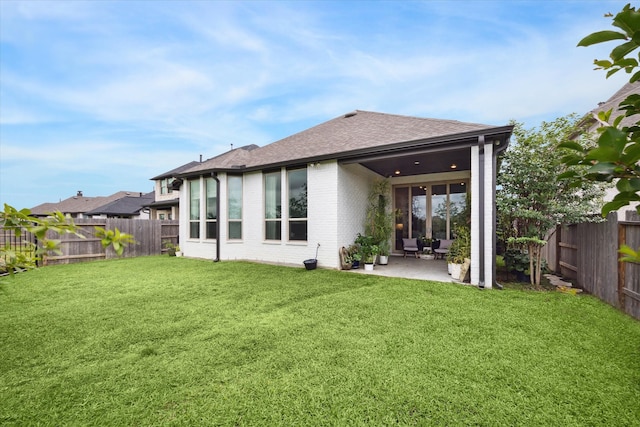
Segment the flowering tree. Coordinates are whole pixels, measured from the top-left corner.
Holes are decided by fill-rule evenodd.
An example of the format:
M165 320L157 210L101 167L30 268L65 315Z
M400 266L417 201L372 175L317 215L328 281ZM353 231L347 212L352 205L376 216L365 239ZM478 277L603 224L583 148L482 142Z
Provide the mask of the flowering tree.
M602 190L597 183L585 182L577 188L571 188L568 182L557 178L566 168L561 161L564 151L557 148L558 144L574 131L578 121L575 114L548 122L544 122L536 129L526 129L522 123L516 123L513 132L514 141L506 151L502 159L497 182L499 187L496 198L498 212L507 245L527 251L529 258L529 268L531 285L540 286L542 259L541 249L546 243L545 237L557 224L581 222L593 218L593 213L598 211Z

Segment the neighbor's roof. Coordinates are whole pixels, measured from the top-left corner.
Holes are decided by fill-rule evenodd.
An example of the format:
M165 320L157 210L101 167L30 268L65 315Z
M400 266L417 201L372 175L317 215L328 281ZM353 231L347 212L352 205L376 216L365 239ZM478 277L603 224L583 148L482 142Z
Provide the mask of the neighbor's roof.
M149 204L149 202L155 200L155 192L151 192L137 197L126 196L108 203L85 213L88 215L109 215L128 216L137 215L141 209Z
M621 88L610 98L605 102L600 103L597 107L589 112L587 122L592 125L597 122L593 116L603 111L613 110L610 122L618 116L625 114L625 111L618 109L620 102L622 101L630 95L635 94L640 94L640 81L633 83L627 83ZM639 120L639 116L635 115L633 116L624 118L621 123L622 126L630 126Z
M82 196L74 196L56 203L44 203L36 206L31 209L31 215L47 215L53 212L58 211L71 214L84 213L100 207L120 198L130 196L139 196L143 193L137 192L120 191L109 196L88 197Z
M233 150L201 163L194 167L184 171L183 175L189 175L196 172L219 169L255 169L265 166L305 161L309 159L328 158L332 157L337 158L347 153L391 145L404 142L415 141L495 128L494 126L450 120L422 118L356 110L265 146L248 149L244 147Z

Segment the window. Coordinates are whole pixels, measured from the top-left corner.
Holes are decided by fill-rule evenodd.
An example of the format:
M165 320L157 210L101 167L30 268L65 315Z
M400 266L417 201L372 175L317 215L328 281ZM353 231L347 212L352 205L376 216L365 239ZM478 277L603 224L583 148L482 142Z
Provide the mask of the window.
M189 197L190 201L189 208L189 238L200 238L200 180L194 180L189 182Z
M242 176L229 175L227 179L228 217L228 239L242 239L242 209L243 187L243 180Z
M307 241L307 169L297 169L287 171L289 207L289 240L294 240Z
M205 182L206 192L206 239L216 239L217 237L217 181L213 178L207 178Z
M281 240L281 171L277 171L264 174L264 184L265 188L264 192L265 198L265 240Z
M172 192L173 190L171 184L173 183L174 179L175 178L166 178L161 180L160 185L161 186L160 190L160 194L167 194Z

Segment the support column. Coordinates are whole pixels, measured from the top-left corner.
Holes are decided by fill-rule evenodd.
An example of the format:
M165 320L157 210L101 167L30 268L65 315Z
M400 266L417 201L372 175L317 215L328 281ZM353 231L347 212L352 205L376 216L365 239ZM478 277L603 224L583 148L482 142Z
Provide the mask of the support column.
M492 141L485 143L484 136L480 135L478 139L478 144L471 147L471 242L472 246L471 257L471 283L485 288L492 288L494 283L495 259L495 234L496 230L495 223L495 171Z

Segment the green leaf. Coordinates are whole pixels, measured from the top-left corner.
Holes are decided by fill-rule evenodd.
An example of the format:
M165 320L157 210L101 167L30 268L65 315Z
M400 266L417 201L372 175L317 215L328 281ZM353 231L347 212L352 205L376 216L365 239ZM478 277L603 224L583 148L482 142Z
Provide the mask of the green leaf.
M599 162L589 168L586 173L611 174L612 174L616 166L614 163L603 162Z
M634 178L630 179L619 179L616 186L619 192L629 192L634 193L640 191L640 178Z
M640 160L640 143L635 143L635 144L628 146L625 151L621 159L625 164L630 165L637 164Z
M581 152L584 152L585 150L582 145L574 141L564 141L559 144L558 143L558 148L564 148L573 150Z
M607 30L596 32L585 37L576 45L584 47L599 43L615 40L625 40L628 38L625 34L615 31Z
M585 160L594 160L600 162L612 162L614 163L618 161L620 157L620 153L616 149L612 147L599 147L589 151L589 153L585 156Z
M598 139L597 144L601 147L607 147L614 148L618 153L622 153L628 141L627 133L613 126L608 126L610 127L606 127Z
M638 71L632 76L629 82L632 83L633 83L639 80L640 78L640 71Z
M630 6L629 4L623 8L623 10L614 17L612 25L613 25L621 29L630 37L635 37L639 29L640 31L640 13L636 12L635 7L627 7Z
M603 206L601 211L602 217L606 217L610 211L615 211L628 204L628 202L626 202L618 200L619 201L612 201L607 203Z
M610 57L614 60L614 64L617 64L622 59L629 53L638 48L638 44L632 41L629 41L618 46L613 49L610 55Z
M601 68L606 69L610 68L613 64L611 61L607 60L596 60L598 59L594 60L594 64Z
M622 245L619 249L618 252L624 256L619 259L620 261L625 262L640 263L640 247L636 252L630 247L626 245Z
M621 70L621 68L613 68L609 70L606 75L606 78L608 78L614 74Z

